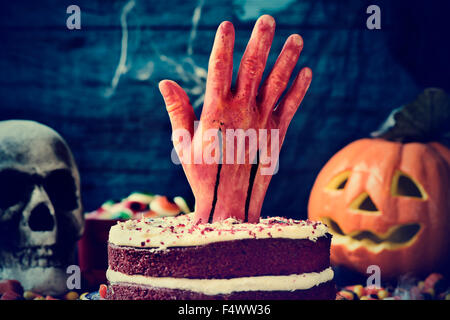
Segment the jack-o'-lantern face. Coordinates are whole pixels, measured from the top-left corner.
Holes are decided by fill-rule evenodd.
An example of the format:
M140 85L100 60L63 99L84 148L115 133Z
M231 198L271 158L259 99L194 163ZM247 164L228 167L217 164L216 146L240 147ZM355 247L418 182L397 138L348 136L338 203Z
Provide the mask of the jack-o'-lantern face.
M414 143L404 144L376 139L363 139L350 144L332 157L319 174L311 193L308 210L310 219L324 221L333 235L331 254L332 264L343 265L364 273L369 265L379 265L383 277L387 278L410 272L417 274L430 271L448 256L448 233L450 224L450 165L450 150L437 143L426 144Z

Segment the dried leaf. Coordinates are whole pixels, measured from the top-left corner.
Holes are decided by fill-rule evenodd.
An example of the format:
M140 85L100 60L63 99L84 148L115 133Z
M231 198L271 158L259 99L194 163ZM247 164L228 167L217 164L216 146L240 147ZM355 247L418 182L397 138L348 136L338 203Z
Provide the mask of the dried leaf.
M370 135L375 138L381 138L392 141L396 141L404 143L409 142L423 142L438 141L450 147L450 100L448 95L443 90L436 88L427 88L412 102L400 108L394 110L380 128Z

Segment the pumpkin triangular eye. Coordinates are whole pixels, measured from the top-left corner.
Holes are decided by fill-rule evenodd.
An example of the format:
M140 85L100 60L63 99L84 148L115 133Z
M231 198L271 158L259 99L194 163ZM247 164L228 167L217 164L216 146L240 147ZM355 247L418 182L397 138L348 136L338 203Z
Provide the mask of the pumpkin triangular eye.
M426 199L427 196L422 186L416 181L412 178L406 174L402 172L397 170L394 175L392 181L391 192L392 196L411 197L411 198Z
M367 196L362 202L359 206L358 210L359 209L365 211L378 211L377 207L376 206L373 202L373 201L370 196Z
M381 213L375 204L370 196L367 192L363 192L351 203L350 207L353 211L357 211L363 213Z
M333 178L329 183L326 188L328 190L342 190L344 189L349 178L351 173L351 171L345 171L343 172L342 172Z

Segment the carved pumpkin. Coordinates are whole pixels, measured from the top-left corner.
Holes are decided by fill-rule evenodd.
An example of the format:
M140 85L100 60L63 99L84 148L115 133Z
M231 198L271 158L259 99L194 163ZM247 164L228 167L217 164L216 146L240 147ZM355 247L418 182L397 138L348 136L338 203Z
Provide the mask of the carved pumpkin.
M382 276L387 277L408 272L419 273L431 271L447 256L448 238L450 223L450 198L448 192L450 188L450 150L437 143L425 144L414 143L404 144L376 139L363 139L352 143L337 153L325 166L320 173L313 187L309 203L309 218L326 222L333 235L331 258L333 263L353 268L360 272L365 273L368 266L374 264L380 266Z
M308 210L310 220L322 220L328 225L333 236L331 251L331 260L334 265L342 265L365 274L369 265L379 265L382 278L392 278L406 273L421 274L440 269L448 257L450 243L449 239L450 223L450 150L440 143L395 142L369 138L355 141L342 149L329 160L317 177L310 196Z

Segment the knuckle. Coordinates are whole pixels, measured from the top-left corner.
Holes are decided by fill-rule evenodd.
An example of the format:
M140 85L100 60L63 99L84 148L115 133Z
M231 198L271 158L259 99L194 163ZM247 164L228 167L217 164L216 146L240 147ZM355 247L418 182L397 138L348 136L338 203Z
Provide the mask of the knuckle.
M300 104L300 102L296 100L292 101L287 101L285 104L283 112L283 116L284 118L289 120L292 119L298 108Z
M242 64L245 70L247 76L251 78L257 78L262 72L263 67L263 63L258 59L254 57L247 57L242 60Z
M215 70L221 73L224 72L227 68L227 64L225 60L221 58L216 58L213 62L213 66L214 70Z
M183 108L183 104L179 101L175 101L172 103L168 103L166 104L166 108L168 112L168 113L175 114L182 112Z
M288 83L288 80L287 80L285 75L282 74L277 72L277 73L272 74L270 80L270 85L273 89L278 90L284 90L286 87Z
M176 114L182 111L184 107L185 104L183 100L177 95L173 93L170 93L164 97L167 111L172 114Z
M166 108L169 113L174 113L178 112L183 108L183 104L182 102L176 95L172 94L165 97Z

